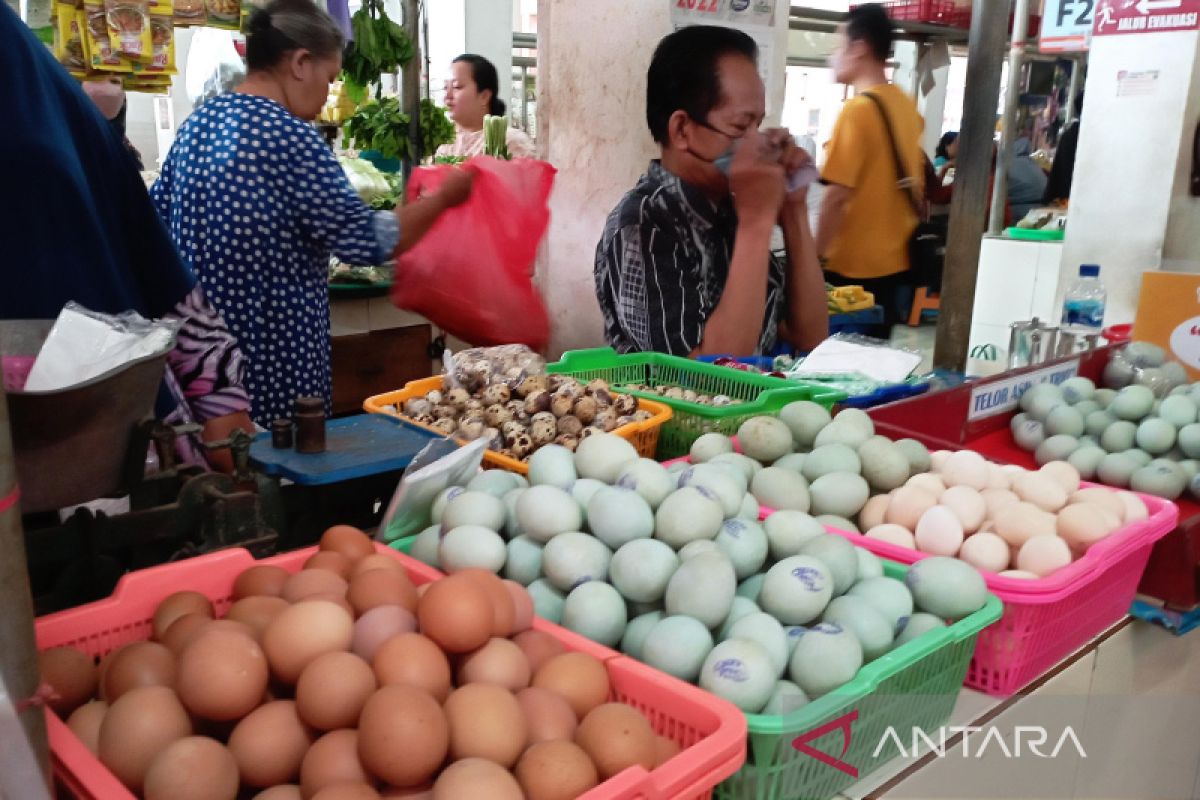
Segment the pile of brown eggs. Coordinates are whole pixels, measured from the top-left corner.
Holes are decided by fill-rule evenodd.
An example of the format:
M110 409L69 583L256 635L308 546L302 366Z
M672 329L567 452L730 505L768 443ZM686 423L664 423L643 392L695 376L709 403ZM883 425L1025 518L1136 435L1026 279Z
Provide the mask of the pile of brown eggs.
M518 460L525 460L538 449L549 444L559 444L573 451L582 439L599 432L610 432L624 425L651 418L651 412L639 410L636 397L612 393L607 382L596 379L586 384L568 376L538 374L525 377L514 387L502 381L486 384L473 393L464 388L446 385L421 397L410 398L399 405L397 411L415 422L428 426L446 435L470 441L482 438L488 440L488 448Z
M612 690L605 664L587 653L569 652L551 634L531 629L534 606L523 587L481 570L469 570L417 588L396 558L379 552L364 533L345 525L326 531L317 550L295 575L275 565L253 565L235 579L229 611L219 620L208 597L185 589L163 599L153 615L153 640L129 643L99 661L72 647L49 648L40 655L41 674L57 696L50 704L93 754L131 791L149 800L360 800L374 798L469 798L551 800L573 798L632 765L652 769L680 751L676 742L656 735L643 715L631 706L607 701Z

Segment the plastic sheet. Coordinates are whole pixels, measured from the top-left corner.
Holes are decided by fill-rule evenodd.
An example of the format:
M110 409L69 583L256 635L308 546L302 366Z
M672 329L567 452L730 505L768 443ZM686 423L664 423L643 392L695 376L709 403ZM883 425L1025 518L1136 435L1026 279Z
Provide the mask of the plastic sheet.
M405 472L397 489L390 502L379 527L381 540L388 542L418 533L430 525L432 504L443 490L452 486L464 485L479 471L487 444L486 440L480 439L460 447L452 440L438 440L430 443L415 457Z

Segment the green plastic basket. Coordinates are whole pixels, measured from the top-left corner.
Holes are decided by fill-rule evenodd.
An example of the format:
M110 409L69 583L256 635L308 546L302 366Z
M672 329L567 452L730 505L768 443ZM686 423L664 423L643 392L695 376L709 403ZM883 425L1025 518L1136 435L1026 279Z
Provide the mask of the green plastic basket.
M916 727L938 742L937 728L948 721L960 692L980 631L1000 619L1004 604L990 593L985 607L948 627L929 632L868 664L846 685L785 716L747 715L749 734L747 764L715 789L714 800L824 800L833 797L899 754L898 742L911 752ZM805 734L812 736L804 745L827 755L828 762L800 750L792 743ZM908 567L884 560L885 575L903 580ZM851 732L848 743L843 736L846 729ZM825 726L828 732L813 736Z
M713 800L828 800L901 753L897 741L911 752L916 727L936 742L940 740L936 729L949 720L972 658L979 632L1001 618L1003 603L990 593L984 608L947 627L929 632L867 665L849 683L786 716L748 714L748 761L736 774L716 787ZM795 739L827 726L829 730L804 744L829 756L826 762L793 746ZM909 567L882 559L886 575L903 581ZM389 546L409 555L415 536L393 541ZM850 739L843 754L844 729L849 728Z
M404 537L387 543L387 546L400 552L406 555L411 555L411 549L418 535L411 535L413 536Z
M716 432L733 436L744 421L755 416L777 416L780 410L789 403L801 400L810 400L830 409L846 395L828 387L742 371L665 354L649 352L619 355L609 347L566 352L561 360L547 367L547 372L569 375L583 381L603 378L616 390L665 404L673 410L675 416L661 428L656 458L666 460L689 454L693 442L705 433ZM661 396L656 394L622 389L627 384L646 384L676 386L712 396L724 395L744 402L736 405L716 407Z

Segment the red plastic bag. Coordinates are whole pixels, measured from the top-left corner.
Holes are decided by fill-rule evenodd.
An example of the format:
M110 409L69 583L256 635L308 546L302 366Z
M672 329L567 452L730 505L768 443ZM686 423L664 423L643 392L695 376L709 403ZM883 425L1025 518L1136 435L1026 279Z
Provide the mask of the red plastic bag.
M462 204L444 212L423 238L398 259L391 299L396 306L418 313L449 333L475 346L523 343L538 352L546 347L549 337L548 313L533 281L534 259L549 222L548 200L556 170L549 163L533 160L504 161L489 157L475 157L463 167L476 172L470 197ZM451 166L438 165L415 169L408 184L407 197L414 198L438 188Z

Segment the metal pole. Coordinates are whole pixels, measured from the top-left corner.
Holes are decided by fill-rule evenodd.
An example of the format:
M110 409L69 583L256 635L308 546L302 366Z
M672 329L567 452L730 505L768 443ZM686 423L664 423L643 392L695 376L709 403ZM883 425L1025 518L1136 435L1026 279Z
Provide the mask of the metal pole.
M424 65L424 76L425 80L424 91L424 96L432 100L430 80L431 66L429 40L429 35L428 14L424 8L424 4L422 1L421 6L421 18Z
M521 70L521 82L520 86L521 96L521 106L522 130L528 133L529 129L528 102L528 92L527 88L528 78L528 67L522 65Z
M33 609L19 505L16 501L18 484L10 433L10 421L4 393L0 388L0 506L7 506L0 514L0 608L4 609L0 616L0 674L12 697L17 700L34 697L40 683ZM43 775L49 787L49 765L44 710L41 705L34 704L20 712L20 720Z
M948 236L934 358L934 366L960 372L966 363L981 241L985 226L996 114L1006 29L1010 4L1001 0L974 0L966 78L966 88Z
M1006 89L1004 110L1001 122L1001 135L1000 150L997 158L988 229L990 233L998 233L1004 228L1007 192L1007 175L1014 147L1015 137L1013 129L1020 93L1020 80L1027 33L1028 13L1028 0L1015 0L1012 37L1008 60L1008 80Z
M1076 119L1075 108L1075 100L1079 92L1082 85L1082 78L1085 56L1077 56L1070 61L1072 63L1067 102L1067 111L1064 126L1068 125Z
M414 54L407 67L402 70L400 95L404 112L409 115L409 139L412 146L413 159L403 165L405 184L415 165L419 164L424 155L422 151L422 140L420 128L420 100L421 72L419 67L422 57L419 30L419 10L420 0L404 0L404 9L403 27L414 47Z

